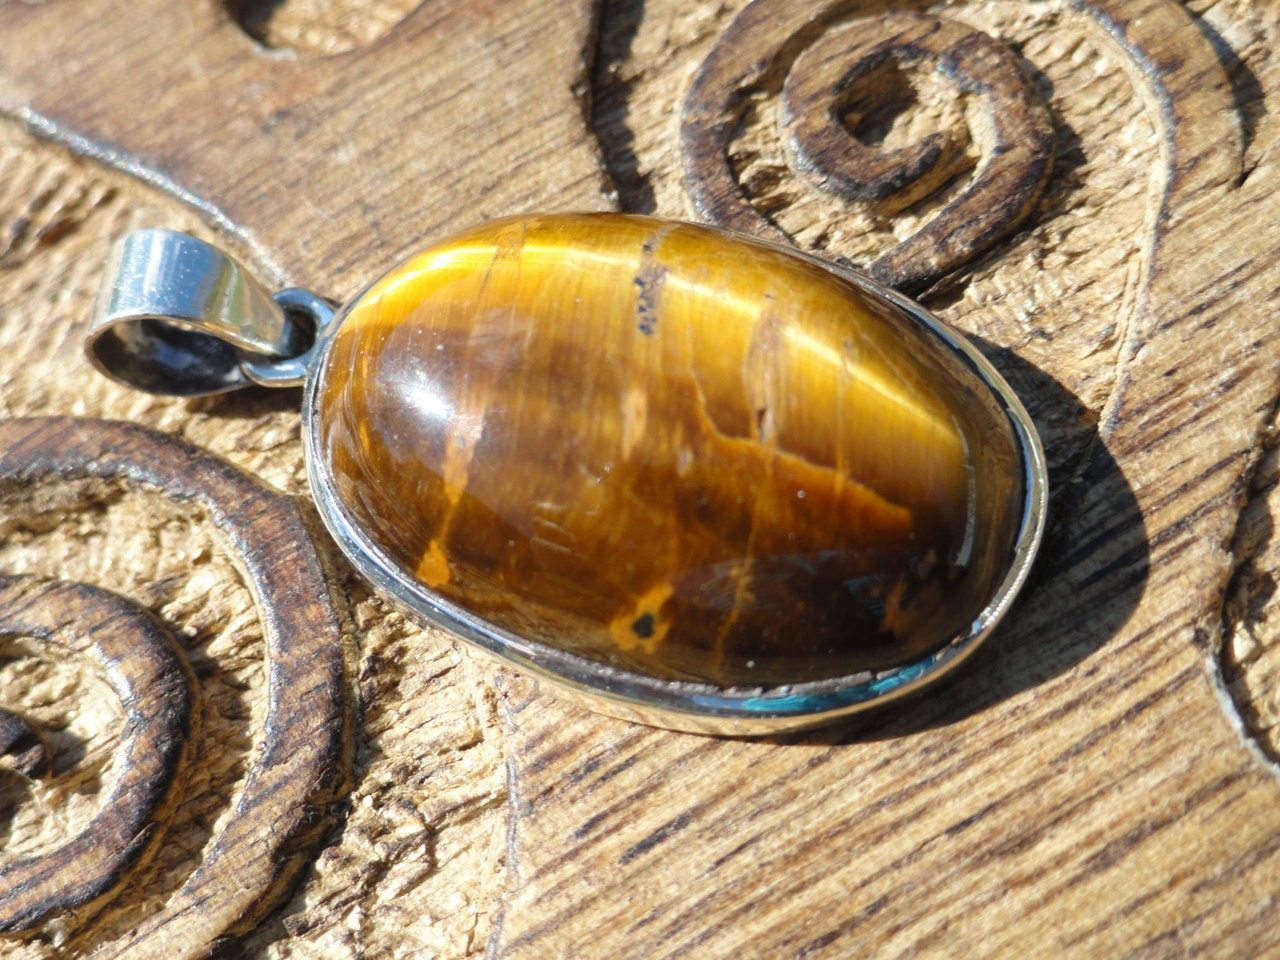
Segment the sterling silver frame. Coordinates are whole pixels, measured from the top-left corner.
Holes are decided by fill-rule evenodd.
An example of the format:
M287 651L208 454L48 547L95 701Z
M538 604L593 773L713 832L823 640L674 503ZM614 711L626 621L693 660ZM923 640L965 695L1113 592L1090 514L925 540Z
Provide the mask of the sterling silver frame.
M1045 457L1035 427L1016 395L991 364L965 338L905 296L851 270L783 246L718 230L748 243L771 246L815 264L891 304L958 354L991 392L1010 420L1025 470L1022 518L1006 577L968 629L931 654L894 669L771 688L728 687L664 680L617 668L509 633L433 593L400 569L343 510L326 457L321 454L319 402L334 334L351 308L349 304L320 330L306 382L302 426L309 480L321 519L346 555L375 589L411 614L442 627L502 661L553 684L564 694L599 712L660 727L707 734L762 735L814 726L907 697L961 665L1001 621L1027 578L1044 533L1048 488Z

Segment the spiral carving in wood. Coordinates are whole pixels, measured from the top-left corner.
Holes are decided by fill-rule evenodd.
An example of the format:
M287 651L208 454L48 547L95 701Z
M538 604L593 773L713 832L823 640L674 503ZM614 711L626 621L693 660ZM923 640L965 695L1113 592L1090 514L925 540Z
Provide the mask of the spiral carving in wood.
M1255 954L1273 942L1280 813L1274 776L1221 717L1236 703L1274 704L1276 672L1261 655L1216 698L1205 680L1250 446L1274 404L1276 203L1277 19L1264 4L1125 0L940 4L793 0L769 28L795 38L752 90L727 137L737 189L803 248L867 265L923 227L973 179L983 141L982 104L926 59L892 58L852 83L841 126L881 154L946 131L934 169L882 200L833 193L799 163L784 112L790 63L850 19L925 7L998 39L1034 68L1034 84L1054 115L1055 176L1023 227L927 292L931 309L981 339L1035 413L1063 479L1048 567L979 670L866 739L852 736L775 745L676 737L597 720L507 682L500 698L472 696L440 639L392 629L370 603L360 626L368 762L340 838L319 856L304 895L232 955L459 956L482 951L511 960L595 952L616 956L931 954ZM166 178L223 215L209 221L261 248L288 279L347 293L422 240L485 217L532 209L583 209L597 201L593 146L576 128L589 105L623 206L689 217L677 116L700 66L746 1L606 3L597 22L572 2L427 3L366 57L268 58L214 16L222 4L76 2L0 5L6 40L3 107L60 141ZM296 482L297 450L287 417L253 397L198 408L153 406L102 391L67 363L82 305L66 292L124 221L116 204L60 244L24 240L31 265L1 272L0 353L9 350L4 414L71 410L164 423L275 482ZM50 533L4 556L62 569L54 550L86 538ZM595 21L609 41L592 84L575 62ZM1249 601L1265 617L1274 563L1259 553ZM118 931L136 916L132 890L100 922ZM52 173L68 163L33 145L22 152ZM129 535L157 529L114 506ZM163 926L179 942L197 908ZM58 522L101 532L93 513ZM223 752L211 735L195 771ZM131 594L153 582L145 569L129 579ZM41 197L49 180L32 176L25 190ZM238 585L224 609L250 606ZM100 942L93 924L71 946ZM6 168L7 197L25 197Z
M106 676L126 715L115 766L119 773L93 820L76 836L49 855L23 857L0 865L0 890L9 891L0 900L0 931L28 928L57 912L79 907L111 892L123 872L144 854L155 831L163 828L179 790L191 741L193 679L188 664L166 628L148 612L124 598L81 584L42 581L31 577L0 577L0 646L9 638L36 638L66 654L91 657ZM48 766L48 756L30 726L15 738L16 716L0 719L0 739L19 749L20 771L29 776Z
M699 70L685 102L681 133L686 187L698 211L712 221L742 231L789 241L788 234L743 185L732 147L753 98L780 95L778 122L791 168L821 190L895 212L940 192L951 191L945 205L917 231L863 266L875 279L902 288L919 288L975 258L1011 232L1034 210L1051 172L1053 127L1048 110L1012 51L988 35L951 20L919 13L884 13L868 19L843 19L825 3L795 4L756 0L727 29ZM935 131L899 148L868 143L882 123L890 68L896 65L932 67L968 102L969 126L946 132Z
M0 421L0 483L46 483L88 478L122 481L204 510L238 556L258 605L266 639L269 697L264 734L235 809L182 887L123 939L99 944L93 956L164 957L200 955L225 934L253 921L277 902L326 823L325 812L346 793L348 754L342 638L318 552L295 502L200 449L140 426L107 421L51 417ZM0 638L33 638L97 660L125 709L113 783L98 813L85 830L54 852L0 863L0 930L32 929L47 917L72 908L100 906L144 857L180 796L188 754L194 750L191 672L162 624L132 602L86 585L0 577ZM38 770L30 726L10 713L0 719L0 746L12 757L17 746L27 772Z

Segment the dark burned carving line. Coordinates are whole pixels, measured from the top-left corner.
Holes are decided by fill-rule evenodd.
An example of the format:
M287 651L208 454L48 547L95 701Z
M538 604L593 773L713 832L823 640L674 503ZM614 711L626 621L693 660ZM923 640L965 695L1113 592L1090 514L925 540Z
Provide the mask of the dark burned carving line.
M52 914L83 905L109 894L148 848L139 839L167 823L181 789L191 722L194 677L168 631L144 610L128 600L87 585L43 581L28 577L0 577L0 646L6 637L31 636L99 661L125 712L116 777L99 812L77 836L48 855L25 857L0 865L0 890L9 891L0 901L0 930L27 929Z
M263 744L254 759L233 818L211 842L201 862L180 890L124 939L100 945L94 956L139 958L201 955L225 933L250 925L279 900L327 823L323 813L346 793L349 761L342 638L321 560L302 515L292 499L268 489L229 464L189 444L139 426L107 421L51 417L0 421L0 482L42 482L92 477L123 480L203 508L239 557L262 618L266 642L269 696ZM23 926L39 914L14 905L24 896L21 886L0 896L0 904L13 917L9 926ZM134 667L138 653L128 642L116 651L122 666ZM140 806L131 795L118 816L136 815ZM130 753L122 777L126 782L141 759ZM60 585L48 589L77 591L89 588ZM154 722L173 722L162 709Z
M51 756L38 728L21 716L0 708L0 771L9 770L22 776L32 778L46 775L51 767Z
M851 121L842 119L857 81L897 61L912 62L930 56L927 47L901 32L886 40L863 36L850 40L848 28L833 30L801 52L792 65L781 91L781 121L793 154L794 166L815 176L823 188L850 198L882 199L894 195L936 171L943 156L955 150L946 132L934 132L908 147L886 150L865 144L846 130ZM941 20L911 17L903 19L927 21L923 26L929 39L945 28ZM952 30L965 31L947 23Z
M865 267L869 275L902 289L919 289L983 253L1017 227L1035 209L1051 172L1053 130L1048 111L1012 52L995 39L953 21L917 13L887 13L831 27L823 34L802 45L821 17L830 17L828 0L806 5L756 0L738 16L703 63L684 104L681 128L686 187L698 210L712 222L777 239L789 239L775 223L755 207L738 182L728 149L752 92L780 93L783 122L794 167L816 178L822 188L851 197L882 198L912 188L929 194L953 173L947 139L937 134L903 150L883 151L858 141L838 119L850 83L894 60L931 63L983 106L990 128L977 169L967 187L924 227Z

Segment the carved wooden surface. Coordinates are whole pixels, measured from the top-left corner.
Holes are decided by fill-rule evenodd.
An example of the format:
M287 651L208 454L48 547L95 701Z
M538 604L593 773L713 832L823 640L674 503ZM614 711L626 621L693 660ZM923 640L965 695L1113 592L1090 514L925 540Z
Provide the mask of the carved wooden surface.
M27 930L50 916L101 902L112 894L129 868L153 848L149 835L163 829L183 788L190 760L193 685L189 667L166 629L141 609L105 591L81 585L16 577L0 579L0 600L5 608L0 630L10 637L35 639L72 653L88 655L108 676L126 714L119 752L120 772L96 816L82 832L52 854L10 859L0 870L0 887L8 891L0 911L0 926L7 930ZM48 772L48 753L41 742L41 756L32 758L30 745L16 755L26 761L16 770L26 776ZM27 741L40 737L38 731L28 724Z
M0 5L0 105L20 122L0 128L0 521L0 565L5 591L106 591L149 613L191 666L191 725L153 804L125 801L149 831L110 868L93 901L28 918L20 885L0 890L4 956L245 954L253 956L1280 956L1273 904L1280 893L1280 639L1269 611L1280 561L1271 516L1276 497L1277 335L1279 7L1240 0L1065 0L934 4L784 0L465 3L355 0L223 5L50 0ZM78 358L90 297L110 240L136 225L181 226L230 246L273 279L348 296L405 252L448 229L501 213L610 206L731 223L856 263L905 286L979 342L1023 396L1046 440L1054 482L1051 534L1024 602L957 681L911 705L837 729L764 743L691 737L606 720L562 703L384 609L318 537L316 566L262 563L265 547L239 548L224 482L282 510L305 493L294 391L184 402L138 396L96 377ZM144 770L128 759L129 718L85 644L94 616L73 617L48 636L6 604L0 670L0 881L26 863L53 863ZM267 824L253 802L281 715L293 704L291 761L311 765ZM320 631L280 622L263 590L274 573L337 603ZM272 680L282 655L327 673L326 689ZM287 891L267 844L308 867ZM271 539L308 548L296 510ZM353 738L349 790L343 778L343 729ZM192 894L216 870L213 902Z
M325 570L295 503L196 448L131 424L91 419L47 417L0 420L0 481L44 485L82 478L117 480L198 505L236 553L259 606L265 646L267 700L262 737L236 803L235 816L213 835L200 863L166 904L117 938L95 944L94 956L164 957L190 943L212 942L230 930L248 925L274 904L272 896L312 858L311 844L330 807L347 793L348 740L343 640L329 596ZM54 916L98 905L123 882L125 869L150 856L189 777L192 717L190 668L164 628L127 601L83 585L0 579L0 634L58 644L60 634L80 628L85 635L60 645L91 656L111 685L125 713L110 789L89 824L59 849L10 861L0 871L0 887L10 890L0 911L0 929L30 931Z

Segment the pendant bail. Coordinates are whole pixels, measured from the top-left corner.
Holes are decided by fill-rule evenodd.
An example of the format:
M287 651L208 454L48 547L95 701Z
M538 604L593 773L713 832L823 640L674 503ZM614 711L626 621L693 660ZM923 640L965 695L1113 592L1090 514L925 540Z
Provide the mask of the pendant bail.
M253 384L296 385L306 370L287 378L262 375L276 363L285 363L293 371L312 343L312 333L294 321L288 313L299 305L268 292L248 271L226 253L190 235L163 229L145 229L128 234L112 248L84 347L91 362L109 378L150 393L180 396L213 395Z

